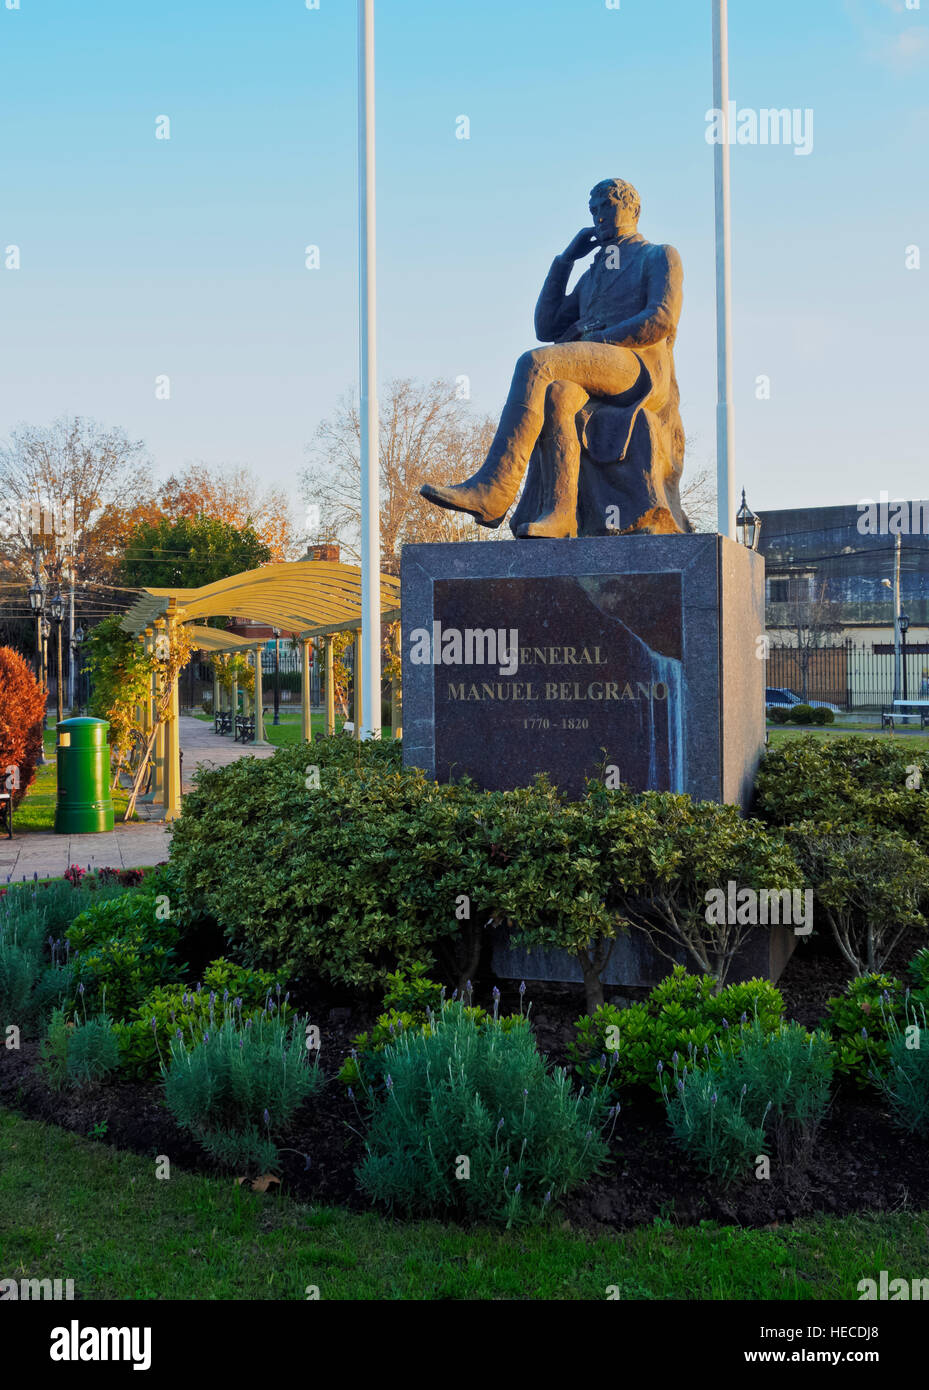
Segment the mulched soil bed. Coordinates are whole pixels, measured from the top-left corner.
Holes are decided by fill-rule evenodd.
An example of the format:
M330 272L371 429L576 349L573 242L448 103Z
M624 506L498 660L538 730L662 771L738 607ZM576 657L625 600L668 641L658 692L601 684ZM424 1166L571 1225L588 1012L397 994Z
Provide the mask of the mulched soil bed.
M840 1086L807 1168L779 1180L774 1163L770 1181L749 1179L725 1189L690 1165L672 1140L660 1101L643 1094L624 1097L621 1116L613 1137L610 1169L565 1203L564 1218L572 1227L605 1233L664 1218L685 1224L708 1220L764 1227L819 1212L836 1214L929 1208L929 1147L894 1127L880 1098L873 1092ZM102 1141L149 1156L164 1154L185 1169L216 1175L217 1169L160 1104L159 1087L125 1083L58 1093L49 1090L36 1066L39 1046L25 1041L18 1052L0 1050L0 1104L85 1135L105 1124ZM368 1203L357 1191L352 1170L363 1155L363 1117L335 1080L302 1108L282 1156L282 1189L297 1199L365 1209ZM790 1017L811 1027L822 1018L827 998L842 991L850 972L828 947L802 942L779 982ZM371 1026L378 1001L313 990L296 1001L321 1028L324 1040L321 1065L333 1077L355 1034ZM583 991L572 986L532 983L525 991L540 1048L555 1062L564 1063L575 1019L584 1012ZM921 943L914 932L897 950L887 972L900 974ZM519 1009L518 981L501 981L503 1013ZM474 998L488 1005L492 980Z

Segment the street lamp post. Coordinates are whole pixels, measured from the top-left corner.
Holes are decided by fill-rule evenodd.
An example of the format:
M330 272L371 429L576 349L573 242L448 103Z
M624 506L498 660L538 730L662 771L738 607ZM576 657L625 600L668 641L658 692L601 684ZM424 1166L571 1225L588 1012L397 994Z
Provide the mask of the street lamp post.
M761 519L751 510L746 501L745 489L743 487L741 505L735 519L737 535L742 545L751 550L758 551L762 523Z
M274 683L274 704L273 723L276 727L280 722L279 714L280 702L280 666L279 659L280 651L279 647L280 637L280 630L274 628L273 633L275 644Z
M41 678L47 693L48 681L48 640L51 629L48 617L43 615L40 625L42 644L41 669L42 674ZM43 715L43 729L47 728L47 703L46 711Z
M901 645L902 685L902 697L905 702L908 698L908 685L906 655L906 639L910 621L909 616L902 612L897 619L900 633Z
M41 683L42 675L41 663L42 665L41 623L45 597L38 572L36 571L33 584L28 591L30 606L36 620L36 680Z
M56 645L56 706L57 724L61 723L63 719L62 625L63 615L63 604L60 590L52 600L50 607L51 617L55 625Z
M898 532L896 539L895 556L895 574L893 584L886 578L882 579L881 585L893 591L894 614L893 623L894 645L894 679L893 700L901 698L902 659L900 619L902 612L901 583L901 536Z
M75 695L74 702L79 709L83 708L83 674L80 663L80 650L84 636L83 628L78 625L70 642L72 654L73 667L75 672Z
M30 605L36 621L36 679L39 684L43 684L43 640L42 629L45 595L41 582L37 564L33 584L28 591ZM36 765L41 766L47 765L44 753L44 737L40 743L39 751ZM45 717L43 713L43 731L45 727Z

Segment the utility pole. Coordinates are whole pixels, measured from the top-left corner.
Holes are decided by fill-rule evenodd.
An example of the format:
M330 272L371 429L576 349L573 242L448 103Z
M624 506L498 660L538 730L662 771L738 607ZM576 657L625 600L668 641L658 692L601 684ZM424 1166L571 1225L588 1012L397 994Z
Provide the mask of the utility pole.
M69 565L69 628L68 649L69 653L68 674L68 710L73 710L75 706L75 648L74 643L75 621L74 556L73 558L73 544Z

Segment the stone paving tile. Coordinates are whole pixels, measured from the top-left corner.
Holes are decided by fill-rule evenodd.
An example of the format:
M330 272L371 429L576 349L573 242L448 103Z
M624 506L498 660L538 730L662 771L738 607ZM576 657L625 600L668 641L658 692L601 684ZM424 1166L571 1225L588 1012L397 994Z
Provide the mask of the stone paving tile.
M0 856L0 880L30 878L36 873L40 878L61 876L70 865L123 868L150 866L168 858L171 832L162 823L146 824L129 824L112 833L106 832L100 835L60 835L36 833L6 843L7 852ZM8 853L15 848L15 856Z

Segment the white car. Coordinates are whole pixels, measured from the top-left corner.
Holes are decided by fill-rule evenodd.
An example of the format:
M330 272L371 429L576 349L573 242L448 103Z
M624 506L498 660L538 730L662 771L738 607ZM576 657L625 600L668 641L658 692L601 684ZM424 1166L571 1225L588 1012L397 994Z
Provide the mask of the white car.
M768 687L765 693L765 703L766 709L775 708L789 708L801 704L805 704L812 708L826 708L837 714L842 713L842 707L831 703L812 699L804 700L789 689Z

